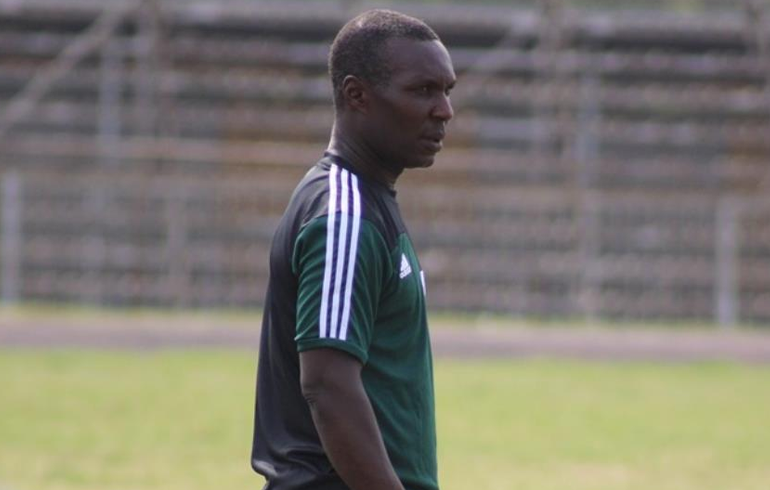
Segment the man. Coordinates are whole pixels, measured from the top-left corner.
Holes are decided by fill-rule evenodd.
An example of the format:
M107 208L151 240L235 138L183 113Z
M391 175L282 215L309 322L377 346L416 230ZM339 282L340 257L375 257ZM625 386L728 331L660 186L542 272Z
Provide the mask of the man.
M277 229L270 256L270 280L266 299L259 358L252 467L267 479L267 490L437 490L435 426L431 351L426 321L424 277L396 203L395 182L405 168L429 167L441 148L447 122L454 116L448 95L456 80L448 52L430 27L416 19L391 11L375 10L360 15L341 28L332 46L328 63L334 92L335 120L328 151L299 184Z

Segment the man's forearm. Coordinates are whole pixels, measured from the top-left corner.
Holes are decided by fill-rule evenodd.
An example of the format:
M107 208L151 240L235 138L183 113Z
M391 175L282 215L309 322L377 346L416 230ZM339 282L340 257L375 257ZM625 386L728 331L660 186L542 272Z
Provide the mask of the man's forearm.
M352 490L403 490L403 486L400 482L389 460L371 404L361 384L347 384L334 382L306 395L316 427L328 456L338 474Z

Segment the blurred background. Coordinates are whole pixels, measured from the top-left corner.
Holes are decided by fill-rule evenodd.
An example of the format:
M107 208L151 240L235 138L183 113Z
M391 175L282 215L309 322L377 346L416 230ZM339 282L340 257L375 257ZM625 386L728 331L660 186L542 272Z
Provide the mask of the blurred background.
M262 487L249 465L259 313L266 288L269 241L295 184L326 148L333 116L326 62L330 41L345 21L367 8L390 7L422 18L437 30L452 54L458 78L448 141L432 169L408 172L399 180L399 201L426 273L435 369L441 490L767 490L770 479L770 328L770 0L524 0L376 2L351 0L0 0L0 490L200 490Z
M435 28L451 52L459 79L453 98L456 113L446 145L432 170L408 172L399 184L399 199L428 277L429 304L435 310L500 313L539 318L706 321L726 325L770 322L770 7L765 0L579 1L430 1L386 4L362 1L0 0L0 297L5 305L34 302L114 306L259 308L265 293L269 240L295 184L326 147L333 116L325 63L331 39L345 21L366 8L389 6L424 19Z

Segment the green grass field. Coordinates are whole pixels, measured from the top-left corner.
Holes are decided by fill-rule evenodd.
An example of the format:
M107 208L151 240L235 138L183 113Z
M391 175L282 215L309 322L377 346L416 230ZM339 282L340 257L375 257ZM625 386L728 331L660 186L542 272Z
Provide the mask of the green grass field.
M770 402L770 368L727 364L655 364L545 361L439 361L436 367L441 480L443 490L491 489L572 490L626 489L631 490L766 490L770 481L770 424L766 415ZM249 352L224 350L131 352L0 350L0 490L259 489L262 482L248 467L251 430L255 360Z

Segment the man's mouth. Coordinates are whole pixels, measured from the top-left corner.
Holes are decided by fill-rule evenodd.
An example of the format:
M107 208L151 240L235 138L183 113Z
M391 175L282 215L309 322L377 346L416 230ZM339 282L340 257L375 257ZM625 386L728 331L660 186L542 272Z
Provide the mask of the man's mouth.
M443 133L434 133L425 135L422 139L431 150L436 153L442 149L443 145L443 140L445 135Z
M423 138L424 145L430 152L434 153L438 153L442 149L443 145L441 140L436 138Z

